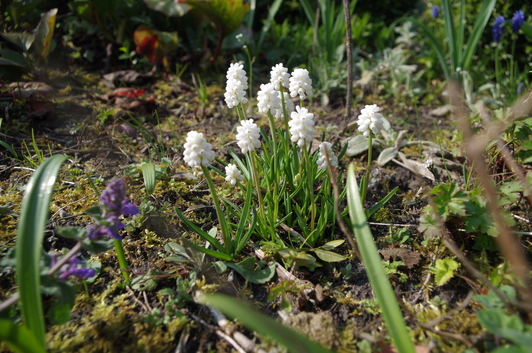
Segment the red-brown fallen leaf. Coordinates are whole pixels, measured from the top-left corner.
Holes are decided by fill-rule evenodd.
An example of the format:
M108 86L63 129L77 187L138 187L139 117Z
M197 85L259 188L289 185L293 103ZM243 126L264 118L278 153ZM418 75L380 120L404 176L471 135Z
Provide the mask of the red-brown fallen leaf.
M41 101L30 99L28 102L30 109L28 116L29 118L50 119L54 117L55 113L55 107L51 102L47 101Z
M147 90L142 89L124 88L119 88L112 91L115 96L132 98L136 98L141 96L145 94Z
M419 264L421 256L420 253L402 248L393 248L389 249L385 249L379 250L379 252L387 262L390 258L394 258L399 257L409 269L418 264Z

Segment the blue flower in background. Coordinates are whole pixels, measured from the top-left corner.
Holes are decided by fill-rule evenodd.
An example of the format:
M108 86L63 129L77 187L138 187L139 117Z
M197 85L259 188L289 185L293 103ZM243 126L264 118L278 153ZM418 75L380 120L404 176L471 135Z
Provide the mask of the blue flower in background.
M512 29L513 33L517 33L522 26L525 18L524 14L525 13L521 10L515 12L512 18Z
M501 37L504 32L504 28L503 26L505 22L505 18L501 15L496 18L492 29L493 40L496 42L500 42Z
M431 15L433 18L437 18L439 14L439 7L436 5L435 4L432 8L432 12Z
M520 95L521 95L524 87L524 83L522 82L521 81L518 85L517 90L517 94Z

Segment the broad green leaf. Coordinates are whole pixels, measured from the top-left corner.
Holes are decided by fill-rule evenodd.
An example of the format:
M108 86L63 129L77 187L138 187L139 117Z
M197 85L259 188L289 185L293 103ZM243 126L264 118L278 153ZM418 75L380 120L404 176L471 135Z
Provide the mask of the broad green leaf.
M44 346L41 345L31 331L27 327L15 324L11 321L3 319L0 319L0 340L6 343L10 348L19 353L46 353Z
M178 16L180 17L186 14L190 9L188 5L183 3L183 1L173 0L143 0L149 8L161 12L167 16L173 17L174 16Z
M8 49L0 49L0 65L4 65L17 66L25 69L29 69L30 67L27 61L22 54L19 53Z
M145 188L148 195L152 194L155 188L156 181L155 170L155 165L152 163L145 163L142 165L142 169L143 175Z
M35 38L34 34L26 33L1 33L0 36L1 36L5 39L16 45L20 48L25 52L29 50L35 39Z
M385 149L379 154L377 162L380 166L383 166L396 157L398 153L397 149L394 147L390 147Z
M42 18L35 31L35 45L37 53L43 58L46 59L50 51L51 46L52 42L52 38L54 33L56 17L57 13L57 8L50 10L44 14Z
M239 300L227 296L221 295L203 294L198 301L206 305L212 306L221 311L229 317L238 319L241 323L249 329L260 333L273 339L285 346L290 353L331 353L331 352L304 336L274 320L250 308Z
M317 257L323 261L328 262L338 262L343 261L347 259L347 257L331 251L318 248L312 249L312 250L316 255Z
M24 198L22 203L20 220L18 224L16 247L16 264L17 282L19 289L22 312L25 325L30 329L41 346L45 347L45 330L43 309L40 288L40 261L45 228L48 219L51 196L53 191L53 186L62 163L68 159L66 155L55 155L43 162L34 173L27 184Z
M362 135L356 135L356 136L349 138L348 138L346 142L348 146L345 153L348 156L354 156L364 152L367 151L368 147L368 138Z
M252 283L258 284L262 284L267 282L273 278L275 271L276 266L275 262L271 262L268 264L265 262L257 262L255 257L250 257L238 263L226 263L227 267L230 267L238 273L248 281Z
M345 240L341 239L337 240L330 241L322 245L320 248L326 250L331 250L345 243Z
M295 261L297 266L308 266L313 264L317 261L316 260L313 256L303 251L298 251L293 249L285 248L286 249L281 249L277 250L278 254L285 259L290 259Z
M186 3L197 13L207 18L214 26L220 32L225 36L235 31L241 24L244 17L250 8L250 4L246 3L242 0L212 0L208 1L192 0L188 0Z

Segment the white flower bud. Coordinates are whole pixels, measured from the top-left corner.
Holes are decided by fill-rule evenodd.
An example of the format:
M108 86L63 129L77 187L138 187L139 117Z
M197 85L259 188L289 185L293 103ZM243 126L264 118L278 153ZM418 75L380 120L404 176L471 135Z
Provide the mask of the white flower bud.
M358 117L358 122L357 122L359 126L358 130L363 132L364 136L369 136L369 131L371 130L375 136L383 129L383 117L381 113L378 113L382 110L376 105L366 105L364 109L361 110L361 113Z
M301 147L311 142L315 134L313 117L314 119L314 114L308 112L307 108L301 108L300 106L296 106L296 111L291 113L291 119L288 123L290 128L291 140L296 143Z
M293 71L289 81L289 89L291 97L295 97L299 95L300 99L304 99L308 96L312 96L312 81L309 77L309 72L305 69L297 68Z
M317 162L319 170L320 169L326 169L328 164L332 167L337 167L338 165L338 159L334 154L332 150L332 146L331 143L327 142L323 142L319 145L320 151L319 149L319 154ZM325 152L326 150L327 155L326 157Z
M227 104L228 108L232 108L242 103L243 104L247 103L248 100L245 96L245 92L248 87L248 81L246 73L243 69L243 64L239 63L232 63L229 68L226 76L227 80L226 87L226 91L224 95L226 104Z
M202 133L199 133L195 131L190 131L187 135L186 142L184 145L185 150L184 153L184 160L190 167L195 168L200 168L201 165L205 166L214 160L214 152L211 144L207 143Z
M260 130L252 119L241 121L241 126L237 126L237 133L236 137L238 146L242 149L242 153L245 153L249 151L252 151L256 148L260 148L261 144L259 140L260 134Z
M270 111L272 115L275 115L277 111L281 109L281 102L279 92L275 90L273 84L270 83L266 84L262 84L260 87L261 90L258 93L258 98L257 96L258 104L258 109L260 113L266 113Z
M232 164L228 164L225 168L226 178L224 179L232 184L230 185L234 185L238 182L236 181L241 181L245 178L244 177L241 173L236 165Z
M282 63L280 63L273 67L272 67L270 75L271 75L271 79L270 81L273 85L276 90L279 91L281 90L281 87L289 88L289 80L290 76L288 73L288 69L284 67Z

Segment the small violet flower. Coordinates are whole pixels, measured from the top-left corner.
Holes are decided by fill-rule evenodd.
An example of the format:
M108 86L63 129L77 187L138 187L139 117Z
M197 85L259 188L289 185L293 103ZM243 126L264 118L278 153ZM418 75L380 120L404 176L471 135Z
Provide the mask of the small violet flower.
M295 68L289 80L289 89L291 97L295 97L299 95L299 98L302 100L306 98L307 96L311 96L313 92L312 89L312 81L309 77L309 73L307 69Z
M358 123L359 127L358 130L363 133L365 137L369 136L370 130L376 135L383 129L383 117L381 113L378 113L382 110L376 105L366 105L364 109L361 110L361 113L358 117Z
M212 162L214 159L214 152L212 149L212 145L207 142L202 133L199 133L195 131L190 131L187 135L186 141L184 145L185 150L184 153L184 160L190 167L195 168L200 168L202 165L205 166Z
M241 181L245 178L244 177L236 165L232 164L228 164L225 168L226 177L225 180L229 182L230 182L231 185L236 185L237 181Z
M77 277L84 278L89 278L95 276L96 272L95 270L90 268L86 268L86 262L79 258L79 252L67 261L58 271L60 279L64 279L72 275ZM51 266L53 267L58 261L58 254L52 254L52 259Z
M295 142L301 147L302 147L311 142L316 132L313 127L314 125L314 114L308 112L307 108L301 108L300 106L296 106L296 111L291 113L291 119L288 123L291 136L291 141Z
M287 114L290 115L295 110L293 101L291 100L289 95L287 92L283 92L284 97L285 107ZM279 119L283 118L283 112L282 108L280 109L278 109L274 115L275 119Z
M258 93L257 99L258 101L258 108L259 112L264 114L269 112L274 116L278 110L281 110L281 100L279 95L279 91L277 91L272 83L262 84Z
M89 239L96 240L100 239L105 236L118 240L122 240L117 229L124 229L124 224L118 220L123 215L134 215L139 213L138 209L126 196L126 185L124 179L118 179L109 183L106 188L102 193L100 197L100 206L102 210L102 219L95 225L89 227L88 232Z
M505 21L505 20L504 16L499 16L495 19L492 31L493 40L498 43L500 40L504 32L504 28L503 25Z
M273 85L276 90L280 91L282 87L289 88L289 82L290 76L288 73L288 69L284 67L282 63L280 63L272 67L270 74L271 78L270 82L273 84Z
M523 10L519 10L515 12L512 18L512 29L513 33L517 33L519 31L523 24L525 19L524 11Z
M435 4L432 8L431 16L434 18L437 18L439 15L439 7L436 5Z
M518 85L516 92L519 95L521 95L524 87L524 83L522 82L521 81Z
M319 154L317 162L319 170L320 169L326 169L329 164L332 167L337 167L338 165L338 159L334 154L332 150L332 146L331 143L327 142L323 142L319 145L320 151L319 149Z
M260 134L260 130L254 122L252 118L248 120L241 120L241 126L237 126L237 133L236 137L238 146L242 149L242 153L246 153L262 146L259 140Z
M226 104L227 104L228 108L232 108L242 103L243 104L247 103L248 100L245 96L245 92L248 87L248 81L246 73L243 69L243 64L239 63L232 63L229 68L226 76L227 80L226 87L226 91L224 95Z

